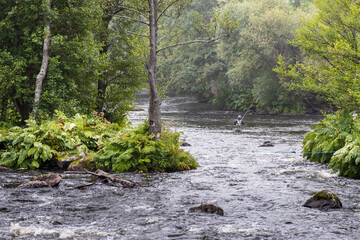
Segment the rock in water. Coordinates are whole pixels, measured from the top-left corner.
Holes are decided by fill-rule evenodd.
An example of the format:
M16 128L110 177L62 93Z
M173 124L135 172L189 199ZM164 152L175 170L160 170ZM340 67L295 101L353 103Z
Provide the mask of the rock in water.
M48 187L46 188L51 187L44 181L30 181L25 183L24 183L20 185L17 187L18 189L29 188L43 188Z
M198 212L211 213L215 213L222 216L224 215L224 213L223 209L218 206L217 204L213 203L202 203L200 206L191 208L190 207L189 212Z
M70 165L67 169L67 171L74 172L82 172L86 173L84 168L83 166L79 164L74 164L76 165Z
M30 181L43 181L45 182L51 187L57 186L60 182L62 178L61 177L59 174L51 173L49 174L45 174L33 177Z
M0 165L0 171L6 171L10 170L10 169L2 165Z
M269 141L264 141L266 142L262 142L264 143L258 147L274 147L274 144Z
M327 210L331 208L342 208L342 204L338 197L333 193L332 193L327 190L322 190L306 201L303 206L306 207L313 208L317 208L323 210Z

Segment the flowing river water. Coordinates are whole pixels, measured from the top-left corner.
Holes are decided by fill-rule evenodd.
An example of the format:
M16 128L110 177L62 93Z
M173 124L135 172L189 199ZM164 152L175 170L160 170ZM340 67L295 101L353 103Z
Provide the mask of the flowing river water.
M73 188L90 181L90 175L69 174L61 173L63 179L58 188L20 190L14 189L20 184L29 180L32 176L39 175L40 171L23 171L0 172L0 239L122 239L126 240L149 239L180 239L184 240L201 239L360 239L360 213L359 208L360 186L358 181L338 177L323 165L309 162L301 157L301 143L305 134L319 118L312 116L265 116L247 115L244 120L246 125L240 134L233 133L233 122L237 115L213 110L205 104L199 104L187 98L170 98L162 103L163 119L168 122L173 120L173 126L191 146L184 148L196 158L200 166L195 170L173 173L120 173L114 175L140 183L144 186L134 189L124 189L102 184L98 184L82 189ZM316 192L327 189L337 194L343 205L343 209L324 211L302 207L303 203ZM188 213L189 208L199 205L203 202L216 202L224 211L224 216L204 213ZM130 118L134 123L142 121L148 115L144 112L132 112ZM147 98L141 97L136 104L147 109ZM258 147L265 141L271 141L275 147Z

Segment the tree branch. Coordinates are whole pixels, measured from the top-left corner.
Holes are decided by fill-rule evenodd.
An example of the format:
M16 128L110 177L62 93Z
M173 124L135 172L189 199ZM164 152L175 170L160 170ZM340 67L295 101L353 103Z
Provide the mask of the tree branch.
M176 19L175 19L171 25L166 31L165 35L162 37L161 38L159 41L159 43L165 39L169 35L172 30L176 25L177 22L180 17L180 15L178 15Z
M171 45L165 47L157 50L157 54L158 53L161 51L171 48L179 46L187 45L197 43L210 43L218 40L219 38L220 37L212 39L206 40L195 40L186 42L178 43Z
M145 17L143 15L144 13L137 9L128 7L123 5L121 5L121 7L124 11L125 10L137 13L138 14L143 17Z
M171 6L177 2L182 1L180 0L175 0L172 2L166 7L165 8L158 16L156 20L156 23L162 16Z
M138 22L146 25L149 26L149 23L148 23L144 21L140 20L125 16L120 16L122 15L118 16L118 17L126 19L132 21Z
M148 38L150 36L148 35L142 34L130 31L126 31L126 33L133 35L144 37Z

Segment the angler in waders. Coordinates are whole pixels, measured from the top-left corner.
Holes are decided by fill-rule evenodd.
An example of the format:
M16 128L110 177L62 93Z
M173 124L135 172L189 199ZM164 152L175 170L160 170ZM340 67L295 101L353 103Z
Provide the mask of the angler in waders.
M241 131L241 126L244 125L244 120L243 122L242 118L240 114L236 120L235 119L234 125L236 125L235 131Z

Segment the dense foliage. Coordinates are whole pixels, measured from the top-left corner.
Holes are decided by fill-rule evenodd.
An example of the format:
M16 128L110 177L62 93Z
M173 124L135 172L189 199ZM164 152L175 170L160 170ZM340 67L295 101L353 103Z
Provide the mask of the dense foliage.
M282 74L284 81L289 83L288 85L295 89L302 91L312 92L325 98L334 105L339 108L346 108L355 109L360 107L359 71L360 67L360 52L359 48L360 40L360 2L357 0L317 0L315 3L318 10L316 14L311 19L304 21L304 25L299 28L293 44L302 48L307 57L295 64L289 65L284 62L284 58L280 58L278 72Z
M91 117L77 114L72 118L67 118L62 112L57 112L55 120L44 120L40 125L33 119L26 120L26 126L22 128L17 127L1 130L0 135L0 163L11 168L21 168L30 169L41 168L48 164L54 158L60 157L63 153L74 154L84 151L84 152L95 151L102 147L105 141L116 133L120 129L118 125L110 123L100 115L96 113Z
M320 120L319 124L312 126L313 131L307 133L303 141L303 146L304 156L314 162L329 163L328 167L339 173L338 175L353 178L360 178L360 122L358 118L353 119L352 114L348 111L339 111L334 114L327 115L325 119Z
M61 161L65 156L77 154L83 152L87 154L91 153L92 157L87 159L83 164L89 166L95 165L98 168L113 172L126 171L152 171L169 172L187 170L196 168L197 164L194 158L180 148L179 133L170 131L169 129L164 130L163 134L161 139L154 140L154 135L149 135L147 124L143 124L133 129L125 129L117 124L112 124L105 119L102 114L94 112L91 117L77 114L72 118L68 118L62 112L57 112L56 118L52 120L45 120L39 125L33 118L26 121L26 126L22 128L18 127L0 130L0 164L13 168L37 169L51 166L53 160L57 159Z
M108 20L108 24L104 24L107 20L107 12L101 8L103 1L89 0L75 0L73 1L52 1L50 14L51 30L51 44L48 70L43 84L40 105L40 113L54 114L55 110L61 110L67 114L90 113L94 110L98 110L99 100L98 93L99 81L105 81L107 85L102 94L102 105L106 107L100 110L105 111L109 119L120 122L124 120L125 114L131 107L135 92L139 89L144 76L143 63L144 57L141 53L142 41L126 33L124 28L132 28L133 24L118 20ZM45 0L7 1L0 1L0 120L5 121L23 122L28 119L33 107L36 76L39 72L42 60L42 48L45 32L44 28ZM112 5L119 1L113 0L107 2ZM112 52L104 51L104 46ZM102 38L101 34L107 36Z
M154 140L155 135L153 134L149 135L147 122L130 130L126 133L118 135L110 140L94 159L97 167L100 168L115 172L132 171L161 171L170 172L194 169L198 166L194 158L180 148L181 143L179 140L180 133L172 132L168 129L163 129L161 138L157 140Z

